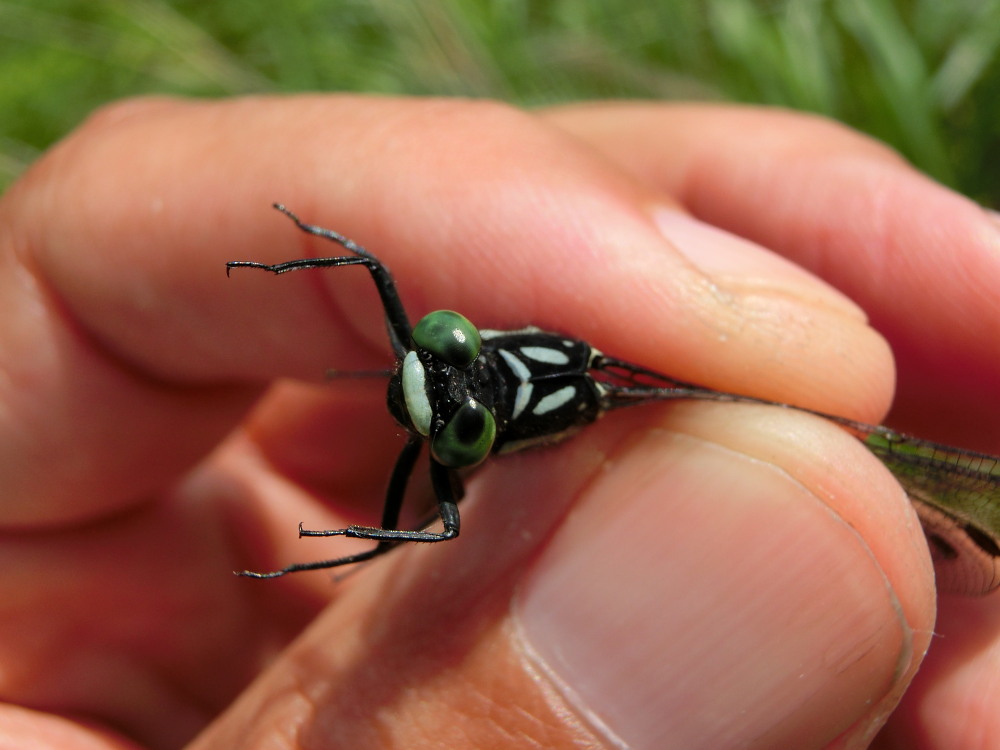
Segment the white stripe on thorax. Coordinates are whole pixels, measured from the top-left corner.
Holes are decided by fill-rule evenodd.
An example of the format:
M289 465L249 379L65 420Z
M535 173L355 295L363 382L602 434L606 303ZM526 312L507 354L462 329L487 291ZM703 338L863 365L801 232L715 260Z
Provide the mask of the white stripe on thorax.
M530 369L512 353L500 348L498 352L519 380L519 384L515 394L514 405L512 410L511 419L517 419L530 401L533 390L533 384L529 382L531 375Z
M529 358L539 362L554 365L565 365L569 363L569 358L566 353L549 347L539 346L526 346L521 348L520 352Z
M560 408L573 399L576 394L576 387L573 385L568 385L540 399L532 411L533 415L540 416Z

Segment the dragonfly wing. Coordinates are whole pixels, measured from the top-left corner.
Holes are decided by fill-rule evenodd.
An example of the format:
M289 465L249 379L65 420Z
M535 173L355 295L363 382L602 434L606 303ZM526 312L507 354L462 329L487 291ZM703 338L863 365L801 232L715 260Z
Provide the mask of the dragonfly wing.
M888 428L852 424L854 432L862 432L865 444L886 466L901 484L913 503L927 536L936 570L939 590L971 595L988 593L1000 586L1000 461L997 457L934 443L898 433Z
M939 591L965 595L981 595L989 593L1000 585L1000 551L993 539L975 527L952 516L940 508L940 504L923 495L919 489L907 488L903 484L920 520L929 545Z

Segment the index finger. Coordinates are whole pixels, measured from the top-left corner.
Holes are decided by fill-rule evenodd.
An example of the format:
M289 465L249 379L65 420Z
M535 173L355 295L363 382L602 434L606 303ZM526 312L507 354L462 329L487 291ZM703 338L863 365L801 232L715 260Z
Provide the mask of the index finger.
M921 175L883 144L829 121L800 113L735 106L695 105L579 104L550 111L549 119L600 148L631 173L666 190L698 217L769 247L834 284L863 306L874 326L889 339L900 368L895 425L916 434L989 452L1000 451L1000 402L994 397L1000 369L995 342L1000 341L1000 253L1000 223L971 201Z

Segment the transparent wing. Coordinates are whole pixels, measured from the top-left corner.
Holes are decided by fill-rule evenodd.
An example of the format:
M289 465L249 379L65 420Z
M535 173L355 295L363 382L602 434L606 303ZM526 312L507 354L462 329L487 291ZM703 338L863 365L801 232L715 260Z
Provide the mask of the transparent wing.
M1000 585L1000 458L938 444L904 435L884 427L868 426L862 441L889 469L901 484L913 503L928 539L936 571L939 590L969 595L986 594Z

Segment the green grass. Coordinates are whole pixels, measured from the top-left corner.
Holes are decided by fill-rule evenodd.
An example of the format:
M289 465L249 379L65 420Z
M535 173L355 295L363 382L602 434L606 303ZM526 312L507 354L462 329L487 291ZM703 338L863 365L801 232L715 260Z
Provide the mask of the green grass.
M1000 0L615 0L553 0L543 3L522 0L229 0L0 0L0 188L6 185L47 147L103 102L135 94L159 92L209 97L273 91L322 90L494 97L525 106L604 97L644 97L668 100L726 100L780 105L826 114L885 140L934 177L991 206L1000 206L1000 128Z

